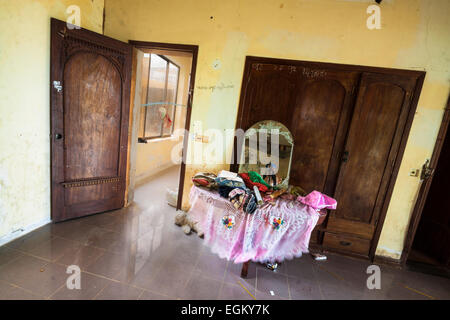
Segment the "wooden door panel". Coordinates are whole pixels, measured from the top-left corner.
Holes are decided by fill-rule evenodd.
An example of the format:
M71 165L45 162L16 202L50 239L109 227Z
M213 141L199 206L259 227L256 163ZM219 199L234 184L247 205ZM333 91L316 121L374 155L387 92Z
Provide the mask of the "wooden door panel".
M370 245L370 240L340 234L336 234L329 232L325 232L323 242L323 247L326 249L336 250L342 252L354 253L358 255L365 256L369 255Z
M350 220L340 219L333 215L331 215L328 220L327 230L332 230L332 231L346 234L350 234L358 237L363 239L367 239L371 240L373 236L375 229L374 225L356 221Z
M333 80L326 79L322 80L311 80L304 83L298 97L292 116L292 132L295 142L290 181L292 184L301 186L304 189L309 191L316 190L323 191L325 184L334 144L346 96L346 89L338 82Z
M415 79L398 79L376 74L363 74L345 149L348 154L348 161L342 163L336 188L335 197L339 204L333 218L372 224L376 222L382 206L395 159L409 108L411 91L415 83ZM334 228L330 218L329 227Z
M118 176L119 162L120 135L121 127L120 119L121 113L121 80L120 75L115 66L101 55L85 52L81 52L71 57L66 64L64 72L64 115L65 157L66 161L65 180L74 180Z
M417 230L414 239L413 248L422 252L447 267L450 260L450 201L448 201L449 189L448 185L450 180L450 130L447 129L447 132L443 142L442 147L436 167L433 174L431 184Z
M64 21L51 20L51 124L52 182L52 218L55 222L123 207L125 193L128 133L131 60L132 46L127 44L84 29L69 29Z
M281 66L269 64L253 64L247 85L247 89L244 102L245 108L245 112L243 116L243 129L245 130L257 122L265 120L272 120L280 122L290 129L294 97L295 97L294 89L296 85L295 71L287 66Z

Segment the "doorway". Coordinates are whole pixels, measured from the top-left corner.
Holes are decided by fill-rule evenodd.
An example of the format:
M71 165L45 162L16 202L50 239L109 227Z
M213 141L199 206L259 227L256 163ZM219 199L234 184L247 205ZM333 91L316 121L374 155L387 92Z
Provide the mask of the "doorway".
M176 199L176 207L181 208L185 169L184 159L189 135L183 133L173 137L177 129L189 129L198 46L141 42L132 41L125 43L88 30L73 27L62 21L51 18L51 93L50 97L51 121L51 209L53 223L122 208L130 204L134 193L136 167L136 153L138 140L146 145L149 141L176 142L179 147L177 160L180 192ZM164 168L159 162L160 150L151 150L145 157L153 162L153 169L144 164L143 177L148 178L150 170ZM170 161L174 146L170 145L165 155ZM150 61L152 57L156 65L152 69ZM143 68L147 60L147 68ZM147 82L141 81L146 77Z
M154 182L163 175L171 178L163 180L165 184L159 186L167 195L168 202L177 208L181 208L185 169L185 162L183 158L186 154L188 139L187 130L189 129L197 53L198 47L189 45L169 44L135 41L128 41L134 46L133 63L132 90L133 120L130 146L129 165L129 178L127 192L127 203L133 202L134 189Z
M449 98L431 161L429 167L425 166L422 170L422 187L419 193L419 197L414 211L405 249L404 258L406 265L411 269L428 273L450 277L450 204L447 199L448 197L448 183L450 180L450 132L448 128L450 118L449 109L450 98Z

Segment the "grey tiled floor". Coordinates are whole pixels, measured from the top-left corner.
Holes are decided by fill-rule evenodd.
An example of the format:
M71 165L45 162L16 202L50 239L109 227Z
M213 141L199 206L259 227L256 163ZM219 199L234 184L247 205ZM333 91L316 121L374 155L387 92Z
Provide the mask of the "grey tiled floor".
M71 221L45 226L0 248L0 299L312 299L450 299L450 279L381 266L381 290L369 290L366 286L368 262L330 254L327 261L316 262L308 255L283 263L275 273L257 264L250 264L248 279L239 278L241 266L223 260L212 254L195 234L187 236L172 222L176 211L165 203L165 191L167 187L175 187L177 183L178 167L165 172L156 179L138 188L135 195L135 202L131 207ZM66 267L73 264L81 267L81 290L69 290L66 286Z

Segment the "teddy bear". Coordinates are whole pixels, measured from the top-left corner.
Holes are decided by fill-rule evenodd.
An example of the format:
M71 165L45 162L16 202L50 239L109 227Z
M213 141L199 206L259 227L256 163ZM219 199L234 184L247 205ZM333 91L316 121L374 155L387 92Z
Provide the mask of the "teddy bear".
M192 221L188 216L186 212L179 212L175 217L175 224L182 227L183 232L188 235L189 234L193 231L197 233L197 234L201 239L204 235L204 234L200 229L197 222Z

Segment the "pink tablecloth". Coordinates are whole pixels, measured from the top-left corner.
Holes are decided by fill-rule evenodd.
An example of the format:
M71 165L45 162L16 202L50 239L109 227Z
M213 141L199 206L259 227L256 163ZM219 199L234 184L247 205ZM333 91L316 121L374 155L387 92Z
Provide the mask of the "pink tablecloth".
M205 244L209 246L213 252L224 258L240 263L250 260L264 263L299 257L304 253L308 253L308 249L311 233L319 218L319 214L312 208L296 201L277 199L275 205L267 204L259 208L252 214L247 214L234 208L232 204L227 199L223 198L216 192L193 186L190 193L191 208L188 213L193 220L198 222L204 233ZM274 219L278 221L278 224L274 224Z

